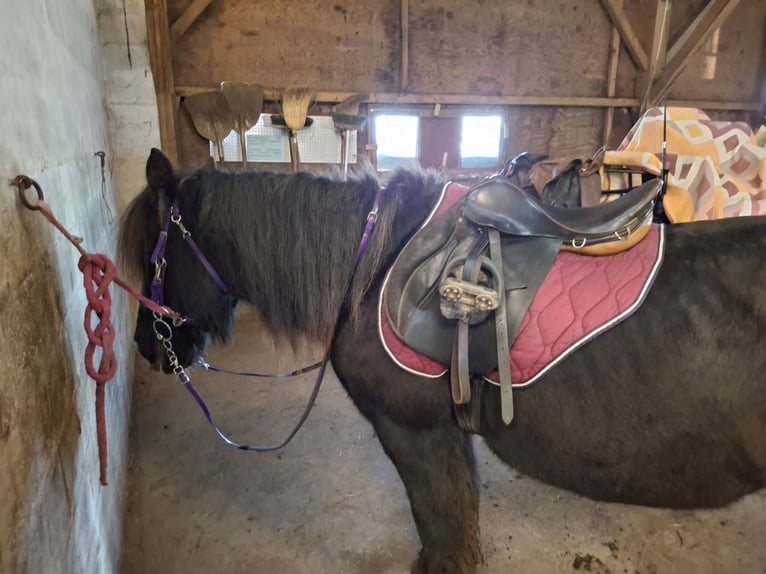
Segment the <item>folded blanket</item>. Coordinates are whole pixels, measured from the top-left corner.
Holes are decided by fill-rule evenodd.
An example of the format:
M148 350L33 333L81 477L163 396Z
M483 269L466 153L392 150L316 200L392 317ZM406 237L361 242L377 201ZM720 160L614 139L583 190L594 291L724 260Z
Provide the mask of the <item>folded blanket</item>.
M737 216L766 214L766 150L756 144L753 132L745 122L714 122L700 109L667 107L667 160L669 172L667 193L664 199L664 207L670 221L675 223ZM607 151L604 161L605 166L625 166L639 169L660 176L662 167L661 163L663 134L663 107L648 110L626 136L616 151Z

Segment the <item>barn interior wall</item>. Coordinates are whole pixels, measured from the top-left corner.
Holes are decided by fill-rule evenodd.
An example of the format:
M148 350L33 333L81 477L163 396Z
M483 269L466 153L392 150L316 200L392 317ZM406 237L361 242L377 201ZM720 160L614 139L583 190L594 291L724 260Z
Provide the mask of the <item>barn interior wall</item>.
M106 387L109 486L100 487L94 407L95 385L85 372L83 356L87 340L82 325L86 303L76 249L39 215L23 208L11 180L22 172L39 182L55 215L73 234L83 237L86 250L114 257L118 215L114 195L118 183L112 172L122 166L122 138L109 133L104 75L114 62L108 51L103 58L97 26L106 26L109 13L99 15L92 0L0 0L0 34L4 46L0 61L4 79L0 83L0 178L4 183L0 201L0 244L3 250L0 296L3 320L0 329L0 572L108 573L116 571L120 553L122 505L125 481L132 356L128 307L125 295L113 287L111 317L116 336L114 346L120 369ZM106 162L103 183L98 151L105 152ZM143 136L143 156L153 133L148 129ZM149 67L140 66L135 75L142 78ZM110 105L110 115L119 108Z
M609 50L612 24L600 0L566 3L555 0L488 0L409 3L409 46L407 86L401 90L400 1L359 0L352 3L293 0L254 3L231 0L215 0L172 48L174 79L178 88L214 88L224 80L256 82L273 89L287 85L307 85L318 90L372 93L463 94L469 104L471 95L507 96L605 97L607 93ZM760 47L765 39L766 4L759 0L741 0L719 31L714 55L710 45L692 57L668 95L678 100L758 101ZM604 141L605 109L568 107L539 109L509 106L509 149L554 153L591 152ZM648 57L651 53L657 0L638 0L624 3L624 12ZM623 45L615 85L615 97L642 98L646 75L638 69ZM676 0L672 3L670 45L679 37L704 4L703 0ZM616 146L637 118L639 109L618 108L610 146ZM198 163L201 146L183 115L179 127L181 147L190 146L195 152L181 157L189 164ZM168 0L169 22L176 21L192 0ZM746 113L709 111L713 117L747 119ZM703 70L710 71L711 56L715 61L713 77L705 77Z
M122 212L127 205L145 186L145 164L151 147L159 147L160 142L157 106L147 44L144 0L95 0L98 14L98 25L104 63L105 101L113 153L112 169L118 212Z

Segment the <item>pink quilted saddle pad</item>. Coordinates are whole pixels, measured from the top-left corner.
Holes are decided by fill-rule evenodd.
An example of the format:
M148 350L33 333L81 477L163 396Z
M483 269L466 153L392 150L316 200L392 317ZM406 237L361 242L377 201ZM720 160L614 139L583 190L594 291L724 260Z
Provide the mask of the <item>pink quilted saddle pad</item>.
M660 268L664 251L665 237L665 226L653 225L646 238L630 250L611 256L594 257L563 251L558 256L526 314L510 352L513 387L525 387L537 381L554 366L589 341L630 316L643 302ZM405 370L425 377L436 378L447 373L447 366L436 362L407 346L396 334L387 319L381 296L379 304L379 333L382 344L393 361ZM497 383L497 372L485 376L489 381ZM430 220L445 210L443 205L435 210ZM445 195L450 200L450 192L456 195L459 190L447 189Z

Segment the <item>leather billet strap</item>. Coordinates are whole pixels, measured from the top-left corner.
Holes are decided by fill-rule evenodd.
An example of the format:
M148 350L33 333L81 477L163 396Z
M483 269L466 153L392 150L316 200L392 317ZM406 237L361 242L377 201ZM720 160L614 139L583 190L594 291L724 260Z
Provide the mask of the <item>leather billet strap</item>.
M506 300L503 279L503 263L501 243L499 232L495 230L488 230L490 255L491 259L498 271L497 284L495 288L500 295L499 299L500 305L495 311L495 318L499 374L501 390L501 416L506 425L510 424L514 415L510 358L510 347L505 304Z

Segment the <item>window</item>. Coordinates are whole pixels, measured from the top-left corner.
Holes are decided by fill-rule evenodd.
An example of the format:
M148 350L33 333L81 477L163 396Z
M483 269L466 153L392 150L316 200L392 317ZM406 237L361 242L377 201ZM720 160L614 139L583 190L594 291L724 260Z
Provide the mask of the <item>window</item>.
M418 158L418 142L419 118L414 115L403 115L381 114L375 116L374 124L377 152L378 170L391 170L398 166L414 163Z
M465 115L462 119L460 146L461 168L491 168L496 166L500 158L500 149L502 130L502 119L499 115L485 116L471 116Z
M458 106L442 107L435 112L433 106L409 107L406 113L388 107L374 111L374 141L377 145L378 170L384 171L415 162L426 168L449 169L495 169L502 161L503 115L497 110L482 110L477 113Z

